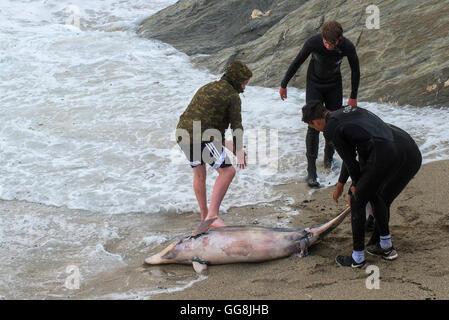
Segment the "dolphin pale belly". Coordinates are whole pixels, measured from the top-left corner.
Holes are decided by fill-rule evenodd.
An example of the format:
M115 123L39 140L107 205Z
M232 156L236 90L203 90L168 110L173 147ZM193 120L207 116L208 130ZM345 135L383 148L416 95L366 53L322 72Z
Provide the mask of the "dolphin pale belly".
M152 265L176 263L181 264L192 264L196 272L201 272L206 269L207 265L249 262L260 262L287 257L293 254L307 255L307 248L311 246L341 223L344 218L349 214L351 208L347 208L335 218L328 222L318 226L302 229L273 228L249 226L231 226L207 230L213 221L202 223L193 235L174 242L160 252L145 259L145 263Z

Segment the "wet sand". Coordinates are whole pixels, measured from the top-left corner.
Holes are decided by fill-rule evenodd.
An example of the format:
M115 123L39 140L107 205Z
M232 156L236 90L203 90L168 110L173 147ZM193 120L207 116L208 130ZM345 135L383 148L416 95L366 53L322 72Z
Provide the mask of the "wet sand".
M366 282L369 275L363 270L338 267L334 261L335 255L351 253L352 239L349 217L323 240L310 249L309 256L303 258L293 257L261 263L210 266L205 275L197 275L190 265L176 265L146 266L142 263L146 257L162 249L182 234L189 234L199 223L199 213L165 213L161 215L140 214L104 215L19 201L0 201L0 208L5 214L39 219L39 225L47 236L39 237L29 243L6 241L0 242L0 251L4 259L5 274L0 279L0 299L240 299L449 299L449 199L447 195L449 188L449 160L427 163L392 206L390 228L393 242L400 257L390 263L367 254L367 264L379 267L379 289L367 289ZM331 199L332 187L320 189L311 194L303 181L276 187L286 195L276 202L230 209L221 216L228 225L252 224L261 226L298 228L320 224L329 220L346 207L343 197L337 206ZM79 266L81 274L80 288L73 290L68 289L63 285L68 275L65 269L69 265ZM90 225L96 231L85 239L64 234L67 224L72 232ZM145 238L156 234L164 236L161 241L148 247ZM22 239L20 235L10 234L6 231L6 236ZM31 230L23 229L25 239ZM78 254L86 251L86 246L92 250L83 255ZM61 220L66 222L58 226L54 224ZM57 240L63 244L53 244Z
M364 270L354 270L337 266L333 260L337 254L349 254L352 250L350 218L346 219L340 226L310 250L309 256L302 258L293 257L264 263L215 266L209 267L207 278L182 291L154 296L154 299L341 299L449 299L449 196L449 161L444 160L424 165L400 196L396 200L392 206L390 228L393 242L400 257L394 261L385 261L380 258L366 254L367 264L379 267L379 289L368 289L366 285L367 279L370 275ZM346 204L343 198L337 206L331 199L332 187L321 189L304 199L305 187L303 183L282 186L285 192L295 199L295 203L289 205L292 209L299 210L300 214L292 216L291 227L308 226L325 222L342 210ZM236 215L257 216L258 208L235 208L223 217L227 223L230 219L234 223ZM280 220L285 213L279 212ZM189 266L178 266L183 269Z

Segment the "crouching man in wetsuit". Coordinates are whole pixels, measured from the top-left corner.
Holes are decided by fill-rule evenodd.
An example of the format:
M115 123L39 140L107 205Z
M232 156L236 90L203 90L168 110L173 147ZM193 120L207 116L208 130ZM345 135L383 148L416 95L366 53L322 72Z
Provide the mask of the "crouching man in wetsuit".
M228 67L221 80L212 82L201 87L195 94L190 103L180 118L176 129L177 142L189 161L193 171L193 187L199 205L202 221L216 218L211 227L225 227L224 222L218 216L221 203L236 172L225 152L224 145L237 156L237 166L242 169L246 167L246 155L243 149L243 130L241 114L241 101L238 93L243 93L252 73L241 61L233 61ZM206 171L205 162L217 170L218 176L214 185L209 208L207 207L206 188ZM225 141L225 131L230 126L233 131L233 141Z
M357 96L360 78L360 71L358 58L355 47L351 41L343 36L343 30L341 25L335 21L328 21L321 27L321 33L315 35L308 39L295 59L288 69L282 81L279 93L282 100L287 99L287 84L311 53L312 55L307 71L306 94L306 102L314 100L318 100L322 101L328 110L336 110L342 107L343 94L340 67L343 57L347 56L351 71L351 93L348 101L348 105L357 106ZM318 155L319 143L319 132L309 126L306 137L307 177L307 184L311 187L319 187L319 183L317 182L316 161ZM324 166L329 169L332 163L334 148L326 141L324 152Z
M375 220L375 231L371 243L367 248L368 253L380 256L387 260L395 260L398 255L392 244L389 228L390 207L395 198L399 195L420 168L422 159L420 151L414 140L404 131L392 125L387 124L374 114L362 108L349 106L332 112L326 109L320 101L310 101L302 109L303 121L313 128L324 133L325 138L332 143L343 161L342 168L342 175L349 173L352 181L349 200L351 208L351 216L353 239L353 253L349 256L336 256L337 264L354 268L361 268L365 266L364 248L365 224L365 206L370 200Z

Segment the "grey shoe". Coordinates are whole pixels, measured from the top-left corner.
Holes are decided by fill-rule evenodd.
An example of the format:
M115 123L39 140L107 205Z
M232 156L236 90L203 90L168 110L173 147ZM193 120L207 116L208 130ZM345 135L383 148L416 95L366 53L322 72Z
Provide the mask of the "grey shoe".
M316 178L312 177L308 177L307 179L307 183L309 187L314 188L319 188L320 186L320 185L317 180Z
M369 254L379 256L386 260L394 260L398 257L398 253L396 251L393 246L385 249L381 248L380 244L377 244L379 243L368 246L366 250Z

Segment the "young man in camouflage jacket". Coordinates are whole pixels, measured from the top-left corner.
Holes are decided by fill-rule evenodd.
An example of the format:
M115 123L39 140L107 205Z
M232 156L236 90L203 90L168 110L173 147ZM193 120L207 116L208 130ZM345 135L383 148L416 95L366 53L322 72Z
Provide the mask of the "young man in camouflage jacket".
M252 76L252 72L240 61L233 61L227 68L225 73L220 80L206 84L197 91L187 108L180 117L177 127L177 142L190 162L194 174L193 183L194 191L199 205L202 221L215 219L211 227L222 227L226 225L218 216L221 203L236 172L225 152L223 146L232 151L237 158L237 166L242 169L246 167L246 155L243 149L243 129L241 115L241 102L239 94L243 92L249 80ZM217 170L219 175L215 182L209 208L207 207L206 188L206 171L205 162ZM233 141L225 141L225 131L230 126L233 132Z

